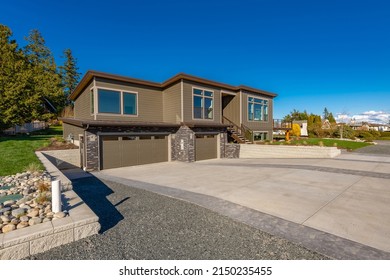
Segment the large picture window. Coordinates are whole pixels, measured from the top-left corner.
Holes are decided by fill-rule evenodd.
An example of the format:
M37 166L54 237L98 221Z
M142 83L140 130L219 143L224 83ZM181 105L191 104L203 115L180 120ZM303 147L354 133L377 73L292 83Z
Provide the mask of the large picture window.
M251 121L268 121L268 100L257 98L252 97L248 97L248 120Z
M98 88L98 113L117 114L133 115L137 115L137 94L135 93L126 92L106 89Z
M213 92L211 91L203 90L194 88L193 91L193 115L194 119L213 119Z
M117 91L102 89L98 89L98 98L99 102L98 103L98 107L99 113L108 113L119 114L121 113L120 102L120 93L121 92Z

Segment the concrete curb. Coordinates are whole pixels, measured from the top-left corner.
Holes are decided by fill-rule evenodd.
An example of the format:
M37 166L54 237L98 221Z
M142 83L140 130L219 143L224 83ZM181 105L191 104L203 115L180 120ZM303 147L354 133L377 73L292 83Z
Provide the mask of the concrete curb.
M35 153L46 169L55 180L61 180L61 190L64 191L72 190L73 186L72 187L72 182L52 163L48 160L44 152L35 152Z
M62 200L63 208L69 212L69 216L29 227L9 232L4 234L0 234L0 260L21 259L39 253L43 252L58 246L73 242L98 233L101 227L99 223L99 218L84 202L73 190L68 190L62 193ZM71 181L67 178L39 152L37 154L40 159L52 176L59 179L66 184L65 189L71 186Z

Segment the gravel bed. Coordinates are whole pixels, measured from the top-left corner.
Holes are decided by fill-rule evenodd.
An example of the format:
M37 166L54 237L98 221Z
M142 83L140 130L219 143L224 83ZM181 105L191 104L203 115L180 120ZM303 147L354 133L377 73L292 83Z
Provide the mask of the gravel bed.
M73 181L74 190L93 210L99 216L103 233L29 257L32 259L166 259L327 259L326 257L286 240L271 235L196 205L183 201L142 190L107 181L102 182L93 177Z

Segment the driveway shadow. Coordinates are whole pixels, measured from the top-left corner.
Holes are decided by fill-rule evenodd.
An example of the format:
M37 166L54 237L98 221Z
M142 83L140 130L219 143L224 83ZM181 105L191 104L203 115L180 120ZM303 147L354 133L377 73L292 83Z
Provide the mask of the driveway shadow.
M93 176L89 176L91 177L76 179L72 180L73 189L77 194L92 210L99 218L99 223L101 224L101 228L99 233L103 233L116 225L125 218L122 215L116 208L117 205L113 205L107 198L110 194L114 193L111 188L110 188L97 178Z

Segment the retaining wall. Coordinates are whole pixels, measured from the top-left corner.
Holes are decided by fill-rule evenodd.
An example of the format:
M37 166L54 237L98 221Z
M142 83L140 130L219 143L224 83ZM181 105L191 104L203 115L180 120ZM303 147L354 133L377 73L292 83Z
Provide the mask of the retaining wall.
M71 181L49 160L50 156L45 155L37 151L37 155L53 178L61 181L62 188L63 192L61 197L62 201L63 209L68 211L69 215L63 218L58 219L5 233L0 234L0 260L8 260L25 258L31 255L43 252L58 246L73 242L78 240L98 233L101 227L99 223L99 218L72 189Z
M335 147L303 146L298 146L276 145L268 145L246 144L240 144L240 158L332 158L337 156L341 154L341 150L340 150Z

